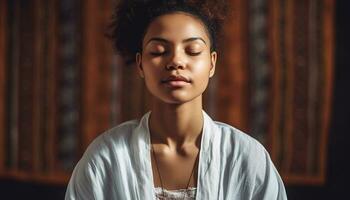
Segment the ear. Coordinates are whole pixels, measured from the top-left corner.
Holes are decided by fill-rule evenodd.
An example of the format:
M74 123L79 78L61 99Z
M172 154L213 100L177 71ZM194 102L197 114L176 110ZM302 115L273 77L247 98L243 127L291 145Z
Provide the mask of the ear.
M215 70L217 58L217 53L218 52L215 51L211 52L211 67L209 75L210 79L215 73Z
M141 78L144 78L144 74L142 66L142 57L141 53L137 52L139 53L136 53L136 64L138 72Z

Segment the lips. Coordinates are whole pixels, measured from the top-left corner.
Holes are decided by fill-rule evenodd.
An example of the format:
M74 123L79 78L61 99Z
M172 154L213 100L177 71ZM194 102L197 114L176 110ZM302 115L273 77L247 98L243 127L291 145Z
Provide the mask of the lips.
M190 81L187 77L179 75L176 76L172 75L168 77L164 79L163 78L161 82L164 83L170 82L173 81L180 81L190 83Z
M166 78L161 80L161 82L167 86L168 87L174 88L174 87L178 88L179 87L183 87L189 84L190 84L190 79L184 76L179 75L175 76L176 75L172 75Z

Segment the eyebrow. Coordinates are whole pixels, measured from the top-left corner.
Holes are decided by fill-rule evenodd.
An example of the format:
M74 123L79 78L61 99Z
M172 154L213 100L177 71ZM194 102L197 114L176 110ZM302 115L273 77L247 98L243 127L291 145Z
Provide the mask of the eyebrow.
M149 39L145 45L147 45L149 43L153 41L156 41L164 43L169 43L169 41L163 38L159 37L154 37L150 39ZM185 43L198 40L202 41L205 45L207 45L204 39L200 37L193 37L185 39L181 42Z

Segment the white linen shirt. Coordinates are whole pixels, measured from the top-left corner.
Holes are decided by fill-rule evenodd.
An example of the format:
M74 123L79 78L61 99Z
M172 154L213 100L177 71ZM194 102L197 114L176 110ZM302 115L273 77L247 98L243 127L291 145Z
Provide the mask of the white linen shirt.
M101 200L155 200L155 194L151 162L150 134L148 126L150 111L139 120L128 121L109 130L97 137L89 146L74 170L67 188L65 200L88 200L92 199ZM203 111L204 121L199 159L197 187L196 200L219 200L223 199L238 200L283 200L287 198L283 183L266 150L261 144L251 137L227 124L215 122Z

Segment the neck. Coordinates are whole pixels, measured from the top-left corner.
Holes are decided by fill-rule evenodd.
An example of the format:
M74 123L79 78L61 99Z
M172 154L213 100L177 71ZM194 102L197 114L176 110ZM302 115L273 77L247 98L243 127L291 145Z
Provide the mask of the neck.
M167 104L158 100L154 100L154 102L152 106L152 110L150 118L150 129L152 140L155 142L165 144L171 147L177 147L182 146L186 144L192 143L196 143L198 138L201 134L203 126L202 101L200 97L188 103L185 103L180 105L176 104Z

